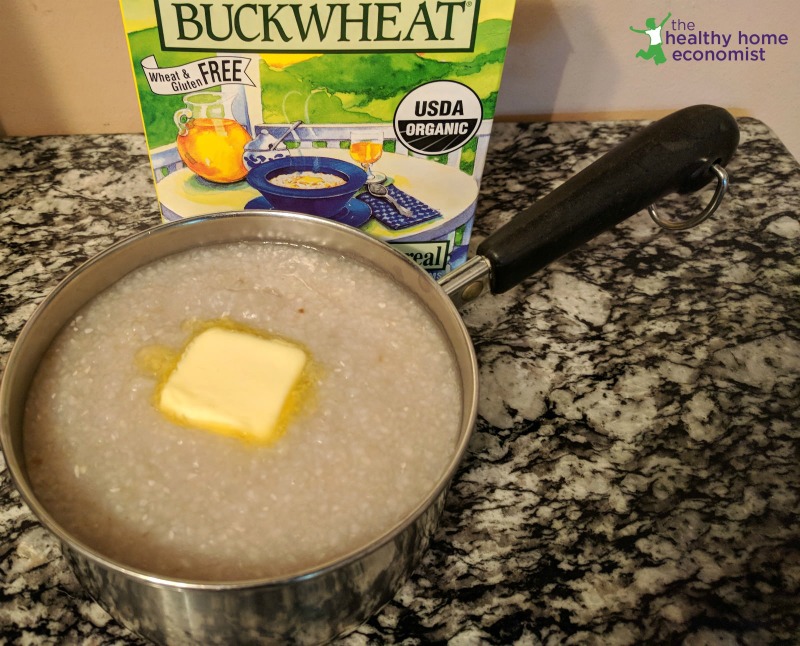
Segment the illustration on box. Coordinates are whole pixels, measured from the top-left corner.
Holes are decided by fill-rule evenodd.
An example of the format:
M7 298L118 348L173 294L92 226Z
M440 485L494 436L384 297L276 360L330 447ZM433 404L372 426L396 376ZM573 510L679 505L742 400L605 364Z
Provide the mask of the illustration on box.
M437 276L462 263L466 257L510 28L514 0L503 0L475 15L470 51L340 51L275 53L165 48L165 15L154 16L153 4L132 0L121 1L162 218L168 220L234 210L263 209L304 213L349 225L394 245ZM181 34L222 33L220 14L207 10L204 24L196 11L178 27ZM433 17L419 33L433 34Z

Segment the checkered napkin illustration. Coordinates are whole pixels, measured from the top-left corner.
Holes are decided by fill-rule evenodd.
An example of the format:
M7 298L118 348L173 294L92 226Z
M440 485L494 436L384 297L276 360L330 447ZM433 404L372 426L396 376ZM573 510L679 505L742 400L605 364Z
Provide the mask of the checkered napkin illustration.
M397 202L410 210L412 217L406 217L400 214L386 199L374 196L365 191L357 197L371 207L373 217L386 227L395 230L401 229L434 219L442 215L439 211L418 200L407 193L397 188L393 185L388 185L388 192Z

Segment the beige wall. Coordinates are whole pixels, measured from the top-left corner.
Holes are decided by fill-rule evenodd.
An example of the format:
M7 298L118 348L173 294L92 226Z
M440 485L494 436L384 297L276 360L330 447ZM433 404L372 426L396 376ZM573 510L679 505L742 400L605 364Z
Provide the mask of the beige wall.
M593 0L518 0L499 105L501 113L521 116L595 114L613 117L634 111L647 116L697 103L714 103L732 110L736 115L752 115L771 126L796 157L800 160L800 2L796 0L626 0L613 2ZM764 62L679 62L670 58L659 67L634 55L649 42L645 36L628 31L629 26L641 28L650 15L659 21L670 11L675 19L695 22L695 31L683 30L686 35L712 30L738 38L738 32L787 34L787 45L766 48ZM668 56L680 47L663 46Z
M72 133L138 132L142 129L118 3L113 0L0 0L0 134L20 135Z
M770 125L796 156L800 159L800 45L800 3L796 0L672 0L601 2L597 0L518 0L498 110L501 118L541 119L546 118L654 116L694 103L710 102L756 117ZM0 136L66 133L135 132L142 131L119 11L115 0L0 0ZM695 30L787 34L789 44L767 48L765 62L677 62L671 59L658 67L634 56L648 42L645 36L629 32L628 26L642 27L650 14L660 19L670 10L675 18L695 22Z

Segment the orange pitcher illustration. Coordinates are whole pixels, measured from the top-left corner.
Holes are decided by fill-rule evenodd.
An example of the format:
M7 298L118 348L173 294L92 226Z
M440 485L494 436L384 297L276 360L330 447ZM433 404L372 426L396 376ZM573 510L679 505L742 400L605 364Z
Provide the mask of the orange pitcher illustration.
M178 129L177 148L181 158L188 168L204 179L218 183L233 183L243 179L249 171L243 162L244 146L253 139L246 129L233 118L231 105L234 97L224 97L221 92L207 91L200 91L185 96L183 100L187 107L176 112L173 118Z

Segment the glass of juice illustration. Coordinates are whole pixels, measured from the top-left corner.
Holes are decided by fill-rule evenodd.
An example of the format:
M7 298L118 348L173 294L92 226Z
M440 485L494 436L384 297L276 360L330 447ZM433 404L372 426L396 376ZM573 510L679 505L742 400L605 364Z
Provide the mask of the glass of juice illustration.
M183 99L186 108L177 111L174 116L174 121L178 129L178 135L176 141L179 154L186 166L199 176L207 180L218 183L232 183L242 180L246 175L248 170L243 161L244 146L253 139L248 132L232 115L232 106L233 96L224 97L222 93L211 91L201 91L185 95Z
M386 180L386 175L373 172L372 165L381 158L383 151L383 133L379 130L359 130L350 132L350 155L367 173L368 177L367 182L382 182Z

